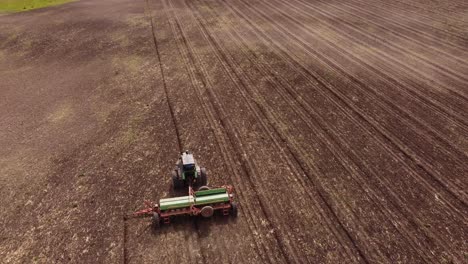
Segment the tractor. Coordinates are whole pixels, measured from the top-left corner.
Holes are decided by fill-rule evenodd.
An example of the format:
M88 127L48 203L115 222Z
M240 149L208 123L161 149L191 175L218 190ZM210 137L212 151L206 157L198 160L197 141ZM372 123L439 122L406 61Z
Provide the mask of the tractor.
M207 178L206 169L198 165L192 153L188 151L181 152L181 154L172 173L172 177L173 185L174 190L178 190L188 186L196 186L201 188L207 184Z
M236 217L238 212L237 205L234 199L234 188L228 185L212 188L206 186L207 182L206 170L197 165L192 153L185 151L180 156L172 173L173 189L180 189L187 187L189 195L160 199L158 203L145 201L146 208L133 213L127 217L152 217L153 227L157 228L162 224L169 224L172 218L180 215L199 216L207 218L212 217L215 212L220 212L222 215ZM198 187L198 191L194 191L194 186Z

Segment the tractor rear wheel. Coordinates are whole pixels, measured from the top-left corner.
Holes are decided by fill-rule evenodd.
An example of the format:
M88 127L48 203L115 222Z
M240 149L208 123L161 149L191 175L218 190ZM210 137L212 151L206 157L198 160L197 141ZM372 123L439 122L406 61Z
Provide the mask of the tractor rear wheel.
M207 178L206 167L205 169L204 167L200 169L200 177L199 186L202 186L207 185Z
M177 171L175 170L172 171L172 176L173 186L174 190L177 190L182 188L183 186L183 181L179 179L177 175Z
M234 201L232 204L231 202L231 213L230 211L231 216L236 217L237 217L238 213L238 210L237 205Z
M160 226L160 218L158 214L156 213L154 213L152 219L152 224L154 229L158 229Z

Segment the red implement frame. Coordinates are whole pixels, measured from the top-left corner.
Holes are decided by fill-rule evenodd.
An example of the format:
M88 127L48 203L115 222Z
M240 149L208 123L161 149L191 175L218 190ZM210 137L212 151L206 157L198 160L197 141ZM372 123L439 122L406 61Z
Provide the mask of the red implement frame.
M200 214L201 209L193 205L188 208L168 210L168 211L161 212L158 204L149 201L145 201L146 208L135 212L130 216L135 217L150 217L157 213L163 221L166 224L170 223L170 217L180 215L191 215L195 216ZM229 185L219 187L221 188L226 188L227 192L229 195L229 203L222 203L210 206L215 210L223 210L223 215L229 215L229 209L231 209L233 201L233 193L234 189L231 185ZM195 195L192 187L189 185L189 196L193 196Z

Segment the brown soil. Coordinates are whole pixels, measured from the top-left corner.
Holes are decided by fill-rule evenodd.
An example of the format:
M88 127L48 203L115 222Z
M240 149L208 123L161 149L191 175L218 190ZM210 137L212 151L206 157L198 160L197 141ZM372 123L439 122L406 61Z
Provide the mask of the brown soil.
M467 7L464 1L408 1L358 0L345 1L279 0L154 0L140 1L120 0L94 1L84 0L57 7L0 16L0 215L0 259L6 263L196 263L200 262L239 263L398 263L467 263L468 119L468 54ZM142 207L142 201L171 196L170 171L181 149L191 149L208 172L210 185L233 184L241 208L237 219L218 217L207 220L182 217L154 232L148 219L124 219L124 215Z

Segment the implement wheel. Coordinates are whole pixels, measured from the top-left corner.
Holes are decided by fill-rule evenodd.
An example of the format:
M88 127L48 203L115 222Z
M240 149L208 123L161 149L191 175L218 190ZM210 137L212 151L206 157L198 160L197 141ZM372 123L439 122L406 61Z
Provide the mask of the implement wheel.
M156 213L154 213L152 217L152 225L154 229L158 229L159 228L161 223L159 215Z
M202 208L200 213L203 217L208 218L212 216L213 216L214 212L214 208L210 206L206 206Z

